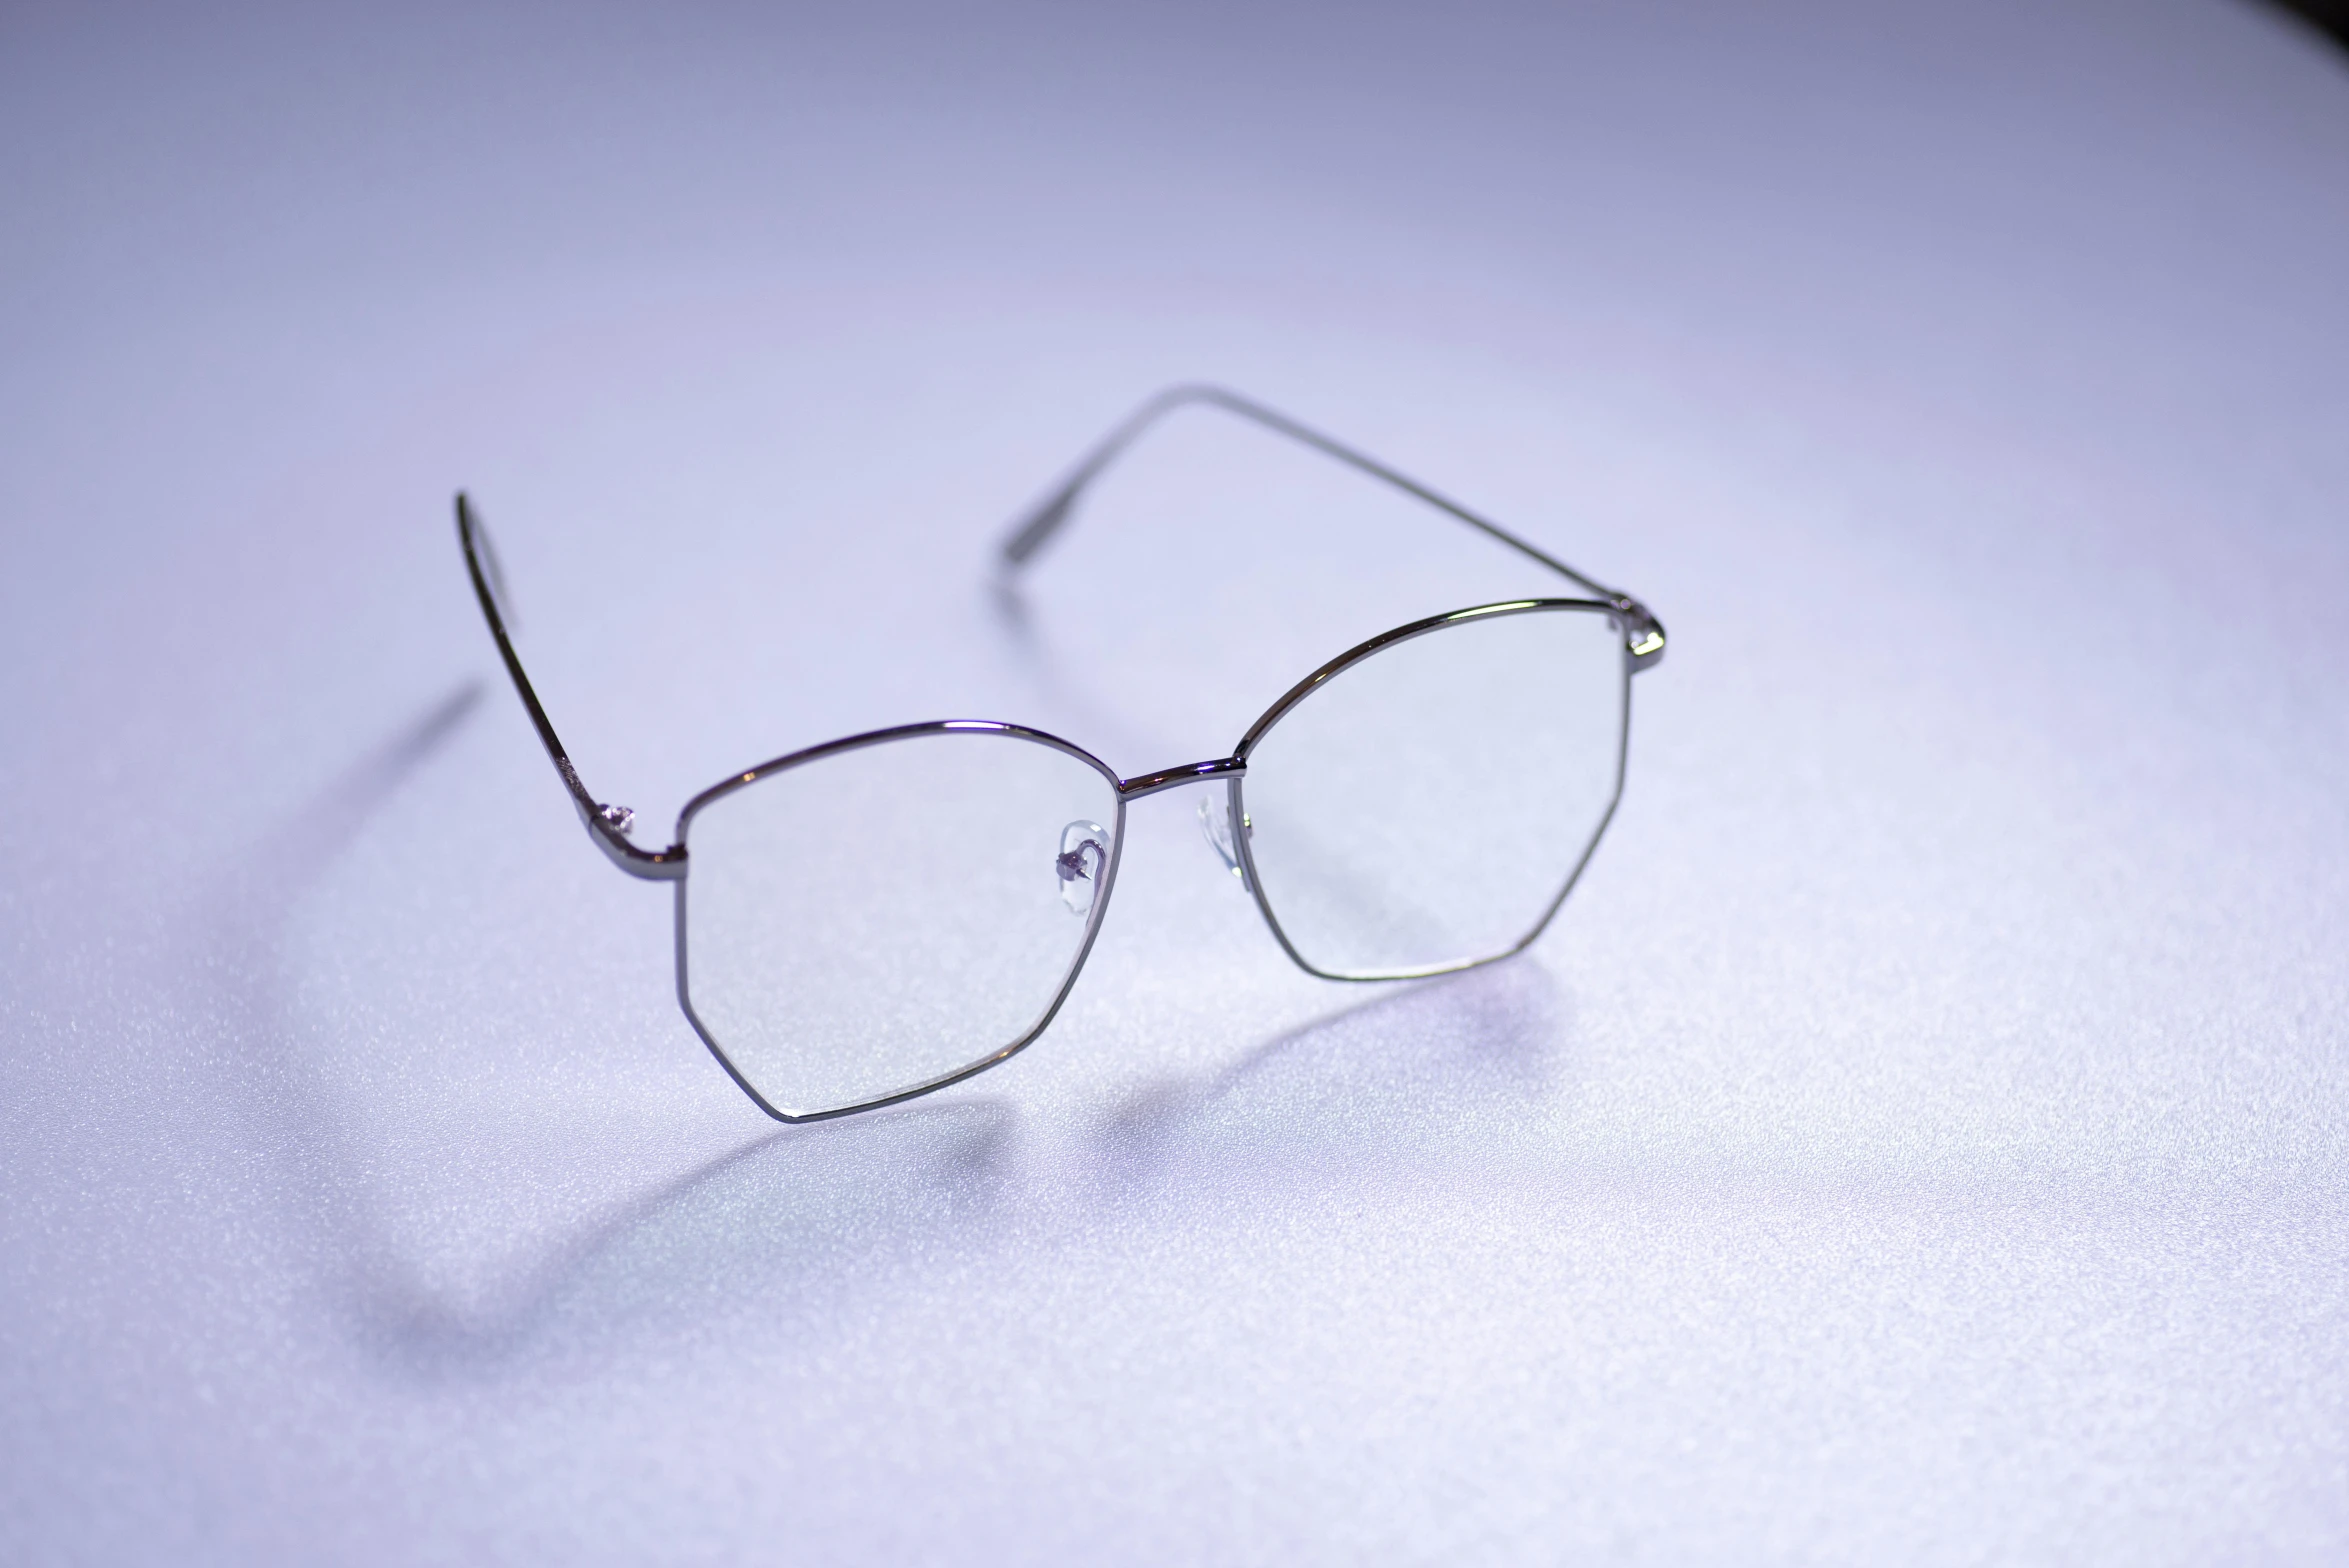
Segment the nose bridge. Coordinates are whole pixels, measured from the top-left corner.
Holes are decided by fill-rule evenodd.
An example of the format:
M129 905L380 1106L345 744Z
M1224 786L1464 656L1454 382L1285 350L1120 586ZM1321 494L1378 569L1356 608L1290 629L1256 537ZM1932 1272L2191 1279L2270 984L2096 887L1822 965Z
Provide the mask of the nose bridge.
M1246 763L1238 757L1224 757L1160 770L1121 781L1118 787L1121 799L1132 800L1188 784L1241 776L1246 772Z

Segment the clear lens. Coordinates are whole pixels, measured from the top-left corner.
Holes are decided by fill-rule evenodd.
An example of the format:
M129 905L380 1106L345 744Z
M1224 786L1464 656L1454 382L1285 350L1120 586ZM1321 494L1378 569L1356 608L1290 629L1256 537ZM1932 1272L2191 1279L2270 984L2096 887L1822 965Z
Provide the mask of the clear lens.
M925 733L820 756L714 800L691 818L681 957L686 1003L696 1022L742 1076L774 1107L794 1116L858 1105L933 1081L993 1057L1033 1034L1056 1007L1100 917L1115 855L1116 788L1088 761L1043 743L988 729Z
M1257 739L1236 794L1244 813L1247 850L1258 887L1285 940L1307 967L1341 978L1388 978L1452 968L1506 954L1524 943L1550 916L1602 830L1619 789L1629 674L1621 631L1599 610L1559 608L1484 615L1390 645L1329 678Z

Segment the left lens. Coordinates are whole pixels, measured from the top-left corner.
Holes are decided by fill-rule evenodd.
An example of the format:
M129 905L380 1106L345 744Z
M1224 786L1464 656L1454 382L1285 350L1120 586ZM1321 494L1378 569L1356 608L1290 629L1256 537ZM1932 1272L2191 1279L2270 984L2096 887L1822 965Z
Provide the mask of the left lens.
M1106 773L1080 754L997 727L919 730L821 752L708 801L688 817L689 878L680 885L680 983L687 1011L707 1039L772 1107L794 1117L846 1109L921 1087L1000 1055L1031 1037L1057 1006L1101 918L1117 853L1118 792Z
M1507 954L1531 939L1553 914L1610 816L1621 783L1629 668L1622 629L1601 607L1552 601L1487 607L1378 647L1319 682L1248 747L1246 776L1232 785L1251 874L1267 911L1291 952L1311 970L1339 979L1400 978L1458 968Z

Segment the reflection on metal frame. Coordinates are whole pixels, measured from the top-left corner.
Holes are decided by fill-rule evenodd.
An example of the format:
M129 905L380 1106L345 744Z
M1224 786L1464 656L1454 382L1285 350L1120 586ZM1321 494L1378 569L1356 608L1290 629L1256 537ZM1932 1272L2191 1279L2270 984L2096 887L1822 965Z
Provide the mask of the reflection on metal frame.
M687 855L681 840L659 853L640 849L626 837L635 817L631 809L597 802L585 787L543 709L511 643L503 608L506 598L503 574L486 530L463 492L455 500L458 531L469 575L496 646L526 710L592 840L623 871L646 880L680 880L686 875Z
M1224 782L1242 879L1276 940L1300 969L1334 981L1407 979L1449 973L1510 957L1540 937L1577 882L1620 802L1627 766L1630 677L1659 663L1667 640L1661 623L1636 597L1605 586L1420 483L1294 420L1221 388L1188 384L1159 393L1092 449L1017 525L1000 550L999 572L1016 574L1070 518L1087 485L1157 421L1184 405L1213 406L1306 445L1446 513L1564 577L1593 597L1516 600L1448 612L1384 632L1331 660L1289 690L1250 726L1231 755L1123 778L1090 753L1058 736L1016 724L974 720L932 721L868 732L792 752L734 774L694 796L679 813L673 841L665 850L646 850L632 843L633 811L596 800L583 784L538 698L511 643L509 601L502 569L488 534L463 491L455 499L457 528L468 574L499 655L581 821L600 850L631 877L675 883L675 959L678 1002L696 1033L738 1087L768 1116L791 1123L825 1120L890 1105L946 1087L1009 1059L1042 1034L1060 1010L1090 954L1110 901L1122 855L1127 802L1194 783ZM690 996L687 900L690 826L697 813L718 800L784 771L864 747L942 734L965 734L1047 746L1089 764L1111 787L1115 801L1109 856L1087 915L1085 934L1053 999L1032 1027L1011 1043L963 1067L855 1103L811 1110L779 1108L739 1070L697 1013ZM1305 960L1284 932L1255 872L1243 795L1249 754L1268 731L1323 684L1364 660L1411 639L1497 616L1557 612L1607 615L1622 636L1625 658L1613 791L1593 833L1557 895L1523 938L1503 952L1423 968L1362 975L1328 973Z
M1244 758L1235 756L1169 768L1124 781L1119 786L1121 794L1128 799L1140 798L1183 785L1242 775L1247 770Z

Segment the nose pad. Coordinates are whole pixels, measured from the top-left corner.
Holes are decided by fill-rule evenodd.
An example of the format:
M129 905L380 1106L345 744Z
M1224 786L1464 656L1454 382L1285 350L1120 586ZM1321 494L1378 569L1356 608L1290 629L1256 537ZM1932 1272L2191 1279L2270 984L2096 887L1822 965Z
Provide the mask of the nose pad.
M1083 916L1091 910L1097 899L1101 880L1107 865L1109 841L1106 831L1097 823L1080 820L1067 824L1061 836L1060 851L1053 864L1060 882L1060 896L1072 914Z
M1229 791L1212 789L1200 799L1198 813L1203 836L1225 866L1241 881L1244 888L1253 891L1238 852L1232 832ZM1241 827L1242 833L1252 833L1252 828L1243 816Z

